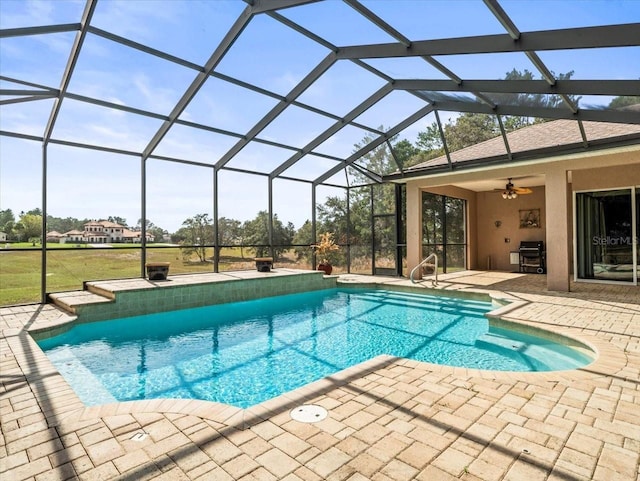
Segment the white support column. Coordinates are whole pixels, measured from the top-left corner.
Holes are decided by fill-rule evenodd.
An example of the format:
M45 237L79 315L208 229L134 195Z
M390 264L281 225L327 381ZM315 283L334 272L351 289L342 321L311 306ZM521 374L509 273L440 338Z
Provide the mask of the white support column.
M567 171L561 168L546 171L545 201L546 205L546 244L547 288L550 290L568 292L570 288L571 242L572 238L571 205L571 194L568 182Z

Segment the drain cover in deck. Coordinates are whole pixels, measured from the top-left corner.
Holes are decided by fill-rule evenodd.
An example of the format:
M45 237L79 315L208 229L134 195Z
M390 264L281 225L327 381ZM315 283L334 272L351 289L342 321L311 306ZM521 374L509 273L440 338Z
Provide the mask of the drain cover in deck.
M140 442L146 439L148 435L149 434L143 431L138 431L130 438L131 440Z
M307 423L312 423L321 421L325 419L328 414L326 409L320 406L316 405L303 405L293 409L290 413L291 418L297 421Z

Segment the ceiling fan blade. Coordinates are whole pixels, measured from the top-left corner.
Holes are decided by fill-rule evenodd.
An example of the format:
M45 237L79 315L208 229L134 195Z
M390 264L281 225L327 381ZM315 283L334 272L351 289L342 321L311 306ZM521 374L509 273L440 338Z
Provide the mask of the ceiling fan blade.
M494 188L493 190L497 192L508 192L510 191L520 195L530 194L533 193L532 189L525 187L515 187L512 181L512 178L509 177L504 189L500 188Z

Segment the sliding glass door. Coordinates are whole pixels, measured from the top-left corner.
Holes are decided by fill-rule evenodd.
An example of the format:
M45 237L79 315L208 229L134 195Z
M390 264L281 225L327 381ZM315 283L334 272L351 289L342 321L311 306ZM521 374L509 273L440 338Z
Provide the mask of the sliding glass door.
M637 189L624 189L576 193L576 279L589 279L605 281L637 282L638 272L637 232L639 221Z
M466 208L466 200L430 193L422 192L422 224L423 228L422 237L422 259L435 252L438 256L440 272L453 272L466 269L467 261Z

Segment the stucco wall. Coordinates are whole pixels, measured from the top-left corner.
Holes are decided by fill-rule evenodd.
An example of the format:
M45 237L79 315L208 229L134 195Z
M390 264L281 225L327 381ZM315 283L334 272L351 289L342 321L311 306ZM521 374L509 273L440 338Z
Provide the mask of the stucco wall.
M574 170L572 173L572 189L575 191L594 190L634 186L640 185L640 164L638 165L623 165L582 170ZM639 160L640 162L640 154L638 154Z
M503 199L499 191L481 192L477 194L477 247L478 269L489 269L487 258L491 258L491 270L517 271L519 266L510 264L510 252L518 250L521 241L544 241L546 246L546 230L545 191L544 187L532 187L533 193L519 196L515 199L507 200ZM540 209L540 216L541 228L519 228L519 210ZM496 220L501 222L500 228L495 225Z

